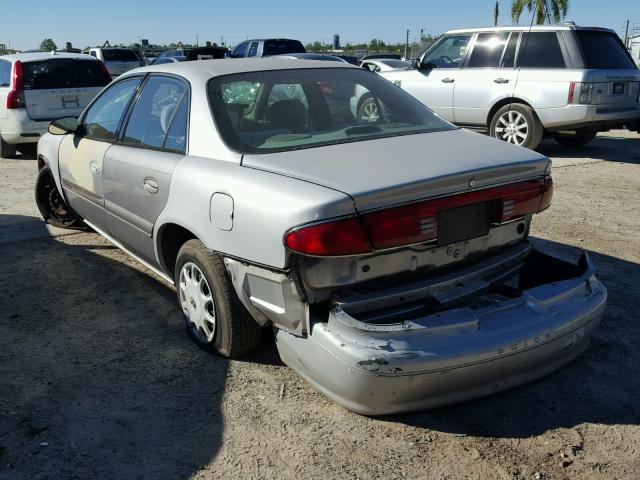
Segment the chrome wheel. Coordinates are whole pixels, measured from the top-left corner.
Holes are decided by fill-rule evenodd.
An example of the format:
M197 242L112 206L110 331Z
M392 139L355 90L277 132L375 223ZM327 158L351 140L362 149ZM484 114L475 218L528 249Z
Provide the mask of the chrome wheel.
M203 343L209 343L213 341L215 334L216 321L215 306L211 290L207 280L200 268L195 263L189 262L184 264L180 272L178 288L180 304L188 326L192 333Z
M380 118L378 107L377 103L371 98L364 101L360 108L360 114L359 116L361 121L370 122L377 122Z
M529 125L524 115L519 112L514 110L510 110L501 115L498 120L495 127L495 137L513 144L522 146L526 141L529 135Z

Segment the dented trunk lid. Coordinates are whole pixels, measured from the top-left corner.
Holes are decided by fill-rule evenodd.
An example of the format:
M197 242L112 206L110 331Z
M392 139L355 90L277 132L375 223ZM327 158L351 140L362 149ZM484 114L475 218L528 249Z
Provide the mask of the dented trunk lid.
M547 158L533 151L511 145L486 136L461 129L448 131L402 136L276 153L244 156L241 165L296 178L343 192L351 196L360 211L409 202L420 199L464 192L472 188L480 188L542 176L550 162Z

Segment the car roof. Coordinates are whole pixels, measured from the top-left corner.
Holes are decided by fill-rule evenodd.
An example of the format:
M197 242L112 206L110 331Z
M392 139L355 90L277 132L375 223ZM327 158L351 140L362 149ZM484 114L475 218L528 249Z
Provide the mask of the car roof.
M208 80L209 78L238 73L279 70L321 68L358 68L346 62L331 62L319 60L312 60L285 58L275 56L264 58L254 58L199 60L195 61L156 65L152 65L131 70L120 76L120 78L143 73L166 73L179 75L189 80Z
M487 32L500 31L557 31L580 30L591 30L611 32L616 33L612 30L599 27L579 26L569 23L565 24L524 26L519 26L485 27L474 28L456 29L448 31L445 34L464 33Z
M95 57L80 53L54 52L33 52L31 53L19 53L0 56L1 59L12 61L16 61L19 60L23 62L51 60L62 58L69 58L81 60L85 60L98 61Z
M268 41L266 40L273 41L271 40L278 41L295 41L299 42L299 40L286 38L258 38L254 39L249 39L238 43L243 43L257 41Z

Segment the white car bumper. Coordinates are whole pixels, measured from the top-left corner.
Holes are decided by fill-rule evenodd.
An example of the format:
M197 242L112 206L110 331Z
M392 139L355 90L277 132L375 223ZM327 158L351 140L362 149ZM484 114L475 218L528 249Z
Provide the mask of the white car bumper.
M13 109L7 111L7 117L0 120L0 134L5 142L11 144L37 143L41 135L47 132L50 121L35 121L30 118L25 109Z

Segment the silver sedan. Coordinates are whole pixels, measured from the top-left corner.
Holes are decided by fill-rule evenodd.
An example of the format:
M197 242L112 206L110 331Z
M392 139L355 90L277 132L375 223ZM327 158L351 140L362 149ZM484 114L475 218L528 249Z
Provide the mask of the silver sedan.
M88 225L175 286L187 330L195 342L224 356L237 357L255 348L263 325L272 325L281 359L319 390L350 410L372 415L428 408L490 394L536 379L564 365L582 352L603 315L607 294L586 254L574 263L535 249L527 239L532 217L550 206L553 189L548 159L534 152L454 127L385 79L344 63L284 59L185 62L135 69L112 82L79 117L55 120L39 143L36 201L46 222L73 229ZM364 90L376 104L379 114L364 120L356 115L354 98Z

